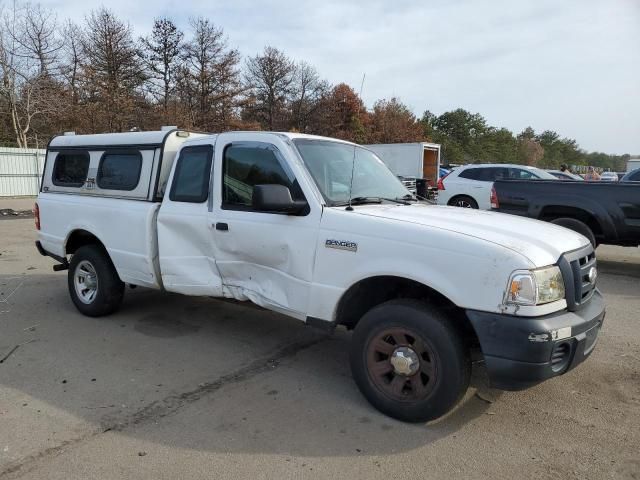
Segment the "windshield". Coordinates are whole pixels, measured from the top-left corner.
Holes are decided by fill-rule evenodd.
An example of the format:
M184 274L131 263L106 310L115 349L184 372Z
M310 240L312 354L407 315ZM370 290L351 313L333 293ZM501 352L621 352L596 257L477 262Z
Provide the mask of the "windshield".
M412 196L399 180L375 154L364 148L334 141L303 139L296 139L294 142L306 166L327 202L331 205L340 205L348 203L352 171L353 179L351 198L366 197L374 197L396 199ZM355 149L355 164L353 163Z

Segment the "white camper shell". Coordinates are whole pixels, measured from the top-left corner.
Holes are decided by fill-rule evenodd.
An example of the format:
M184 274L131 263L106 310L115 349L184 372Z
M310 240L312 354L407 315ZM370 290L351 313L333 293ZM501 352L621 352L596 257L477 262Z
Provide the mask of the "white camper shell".
M70 133L54 137L48 146L41 189L44 192L68 193L76 195L83 195L153 201L157 201L162 199L177 150L185 141L203 135L173 128L167 128L159 131L114 133L89 135L77 135Z

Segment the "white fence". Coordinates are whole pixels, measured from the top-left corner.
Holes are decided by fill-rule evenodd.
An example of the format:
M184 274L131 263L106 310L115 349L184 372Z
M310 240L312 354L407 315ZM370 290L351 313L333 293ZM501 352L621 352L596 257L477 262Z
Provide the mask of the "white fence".
M36 196L39 190L42 172L44 167L45 150L40 149L24 149L0 147L0 197L13 196Z

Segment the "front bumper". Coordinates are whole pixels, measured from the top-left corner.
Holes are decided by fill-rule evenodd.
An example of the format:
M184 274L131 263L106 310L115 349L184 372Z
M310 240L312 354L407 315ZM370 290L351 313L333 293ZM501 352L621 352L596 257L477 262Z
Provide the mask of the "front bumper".
M605 317L605 304L600 292L596 290L590 300L575 312L563 311L539 317L524 317L468 310L466 313L474 328L479 339L490 381L492 387L507 390L519 390L527 388L552 377L564 374L585 360L594 348Z

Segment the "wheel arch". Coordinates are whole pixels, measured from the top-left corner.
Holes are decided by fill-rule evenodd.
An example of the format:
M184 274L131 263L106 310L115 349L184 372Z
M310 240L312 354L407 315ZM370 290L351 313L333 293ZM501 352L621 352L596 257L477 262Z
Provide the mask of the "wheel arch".
M580 221L589 227L597 239L602 237L605 233L603 226L598 219L598 215L586 208L584 208L575 206L557 205L552 204L544 206L540 211L538 219L549 222L561 218L571 218Z
M342 295L336 306L335 315L335 324L344 326L348 329L353 329L365 313L376 306L391 300L402 299L413 299L422 300L446 312L448 317L457 327L466 340L473 344L478 344L478 340L473 327L462 308L458 307L454 302L437 290L423 283L409 278L391 275L378 275L361 279L349 287Z
M78 228L71 231L66 238L64 245L64 251L65 255L73 255L80 247L88 245L96 245L103 249L108 256L108 253L104 243L93 233L86 229Z

